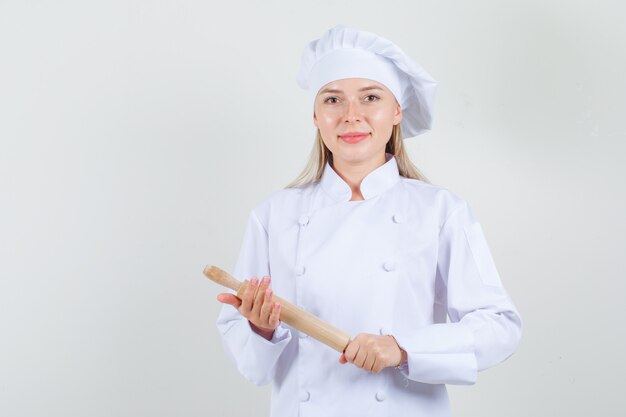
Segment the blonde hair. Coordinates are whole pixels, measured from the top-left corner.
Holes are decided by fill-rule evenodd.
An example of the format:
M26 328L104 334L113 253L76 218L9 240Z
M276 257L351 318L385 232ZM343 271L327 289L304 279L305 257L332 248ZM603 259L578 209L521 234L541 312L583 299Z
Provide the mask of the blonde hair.
M319 130L317 128L315 142L308 161L305 167L298 177L285 188L294 188L306 185L320 180L327 162L332 162L332 154L323 141ZM386 152L395 156L398 167L399 173L403 177L420 180L428 183L429 181L411 161L404 147L399 123L393 126L391 136L386 146Z

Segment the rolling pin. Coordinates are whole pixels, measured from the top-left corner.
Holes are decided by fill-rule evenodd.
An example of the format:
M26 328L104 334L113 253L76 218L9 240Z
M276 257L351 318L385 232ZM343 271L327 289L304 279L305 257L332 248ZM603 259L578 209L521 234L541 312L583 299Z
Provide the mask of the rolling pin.
M281 306L280 320L298 330L314 338L341 353L343 353L350 340L350 335L300 308L273 294L271 302L278 302ZM234 278L226 272L215 266L208 266L203 271L204 275L213 281L223 286L236 291L236 296L241 299L249 282L248 280L241 282Z

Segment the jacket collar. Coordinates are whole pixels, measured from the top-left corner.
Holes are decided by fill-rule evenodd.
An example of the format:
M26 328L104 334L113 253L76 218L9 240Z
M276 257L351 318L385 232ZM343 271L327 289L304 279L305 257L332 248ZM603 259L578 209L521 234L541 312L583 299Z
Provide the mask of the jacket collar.
M390 188L398 182L400 177L396 159L392 154L387 153L385 163L368 174L362 181L360 188L362 194L365 200L378 196ZM327 162L320 181L321 188L336 202L342 202L349 201L352 195L350 187L335 171L331 166L329 162Z

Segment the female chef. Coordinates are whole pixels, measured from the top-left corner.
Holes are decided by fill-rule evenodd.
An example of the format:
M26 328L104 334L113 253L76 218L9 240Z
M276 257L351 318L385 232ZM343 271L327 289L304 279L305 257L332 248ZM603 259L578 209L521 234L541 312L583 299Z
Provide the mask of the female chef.
M393 43L374 34L337 25L305 48L297 83L310 92L317 137L309 164L293 185L275 193L252 210L233 275L241 280L253 278L241 301L229 292L217 296L223 304L217 323L226 351L242 374L257 385L272 382L271 417L390 416L450 416L446 384L474 384L479 371L503 361L515 351L521 335L521 319L503 287L480 226L467 203L447 189L427 183L407 157L401 136L412 137L429 129L436 82ZM273 292L354 336L342 355L280 321L280 305L270 301Z

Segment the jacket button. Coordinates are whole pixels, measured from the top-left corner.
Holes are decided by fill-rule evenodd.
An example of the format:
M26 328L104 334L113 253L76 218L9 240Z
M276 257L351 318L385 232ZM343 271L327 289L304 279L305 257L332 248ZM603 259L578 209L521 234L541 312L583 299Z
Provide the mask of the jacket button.
M384 401L386 399L386 395L384 391L378 391L375 396L376 400L380 402Z
M302 215L299 219L298 221L301 226L306 226L309 222L309 217L305 215Z
M304 339L308 337L309 336L305 333L301 331L299 333L299 337L300 339Z
M393 220L394 222L399 224L404 222L404 219L402 215L398 214L394 214L393 216Z
M301 276L305 274L306 270L307 269L303 266L301 266L296 268L296 272L297 276Z
M392 261L386 261L383 265L383 269L388 272L393 271L395 268L395 263Z
M309 392L305 390L301 390L299 396L300 401L304 402L309 401L310 397L310 393Z

